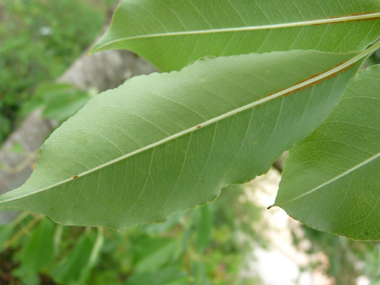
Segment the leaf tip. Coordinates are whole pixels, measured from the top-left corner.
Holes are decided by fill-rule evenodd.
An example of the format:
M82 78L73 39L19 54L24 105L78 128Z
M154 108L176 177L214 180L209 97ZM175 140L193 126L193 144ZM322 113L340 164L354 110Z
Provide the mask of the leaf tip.
M90 49L87 53L88 56L92 55L98 52L103 51L104 43L103 39L104 37L107 33L103 35Z
M97 45L95 45L87 52L87 56L91 56L92 55L98 51Z

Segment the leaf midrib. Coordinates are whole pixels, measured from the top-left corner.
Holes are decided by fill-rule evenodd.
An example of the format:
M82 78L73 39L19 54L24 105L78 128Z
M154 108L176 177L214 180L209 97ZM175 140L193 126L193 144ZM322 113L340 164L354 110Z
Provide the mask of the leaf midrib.
M117 158L75 176L75 180L79 178L106 167L150 149L197 130L201 127L204 127L217 122L221 120L237 114L246 110L260 105L277 98L297 91L306 87L310 87L322 80L338 74L342 71L354 64L361 59L371 54L380 47L380 41L355 56L347 61L319 75L280 91L254 102L241 107L202 123L159 141ZM0 200L0 203L8 202L39 193L40 192L44 191L74 180L74 178L70 178L41 189L32 193L27 193L23 195L15 197L11 197L8 199Z
M277 24L269 25L255 26L241 27L231 28L215 29L188 31L175 32L163 33L150 34L127 37L114 40L95 48L94 50L89 53L90 54L109 45L119 42L129 40L142 39L162 37L181 36L190 35L198 35L214 33L241 32L245 31L266 30L286 28L299 27L315 25L322 25L362 20L367 20L380 18L380 12L373 13L368 13L359 15L355 15L314 20L298 22Z

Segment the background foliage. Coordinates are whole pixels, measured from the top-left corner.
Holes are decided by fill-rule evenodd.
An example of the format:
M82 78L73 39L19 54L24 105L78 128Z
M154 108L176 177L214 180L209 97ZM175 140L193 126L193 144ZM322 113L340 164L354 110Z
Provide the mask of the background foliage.
M55 79L61 75L76 58L82 54L100 31L107 16L105 12L116 0L89 0L81 1L63 0L57 1L35 0L31 1L23 0L5 0L0 2L0 82L5 83L0 85L0 144L8 133L14 129L19 118L18 113L21 106L33 93L38 83Z
M224 190L222 195L215 203L177 214L163 224L145 225L118 232L102 228L67 227L55 224L48 218L23 214L11 224L0 227L0 268L4 271L0 276L0 283L11 280L15 284L150 284L256 284L258 278L241 280L240 273L244 261L250 254L254 244L262 247L266 245L266 241L252 226L260 220L262 209L246 199L240 199L245 195L242 186L231 186Z

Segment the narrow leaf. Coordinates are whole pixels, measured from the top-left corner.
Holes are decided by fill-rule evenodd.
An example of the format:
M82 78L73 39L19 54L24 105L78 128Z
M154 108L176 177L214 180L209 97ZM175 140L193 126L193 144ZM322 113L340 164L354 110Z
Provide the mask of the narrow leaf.
M212 227L212 212L210 206L211 205L205 205L199 208L199 219L196 231L196 235L195 244L198 251L201 252L206 249L209 245L211 241Z
M162 71L180 70L190 62L206 56L224 56L256 52L283 51L295 49L311 49L323 51L345 52L362 50L377 38L380 25L380 6L378 1L370 0L271 0L242 1L238 0L188 0L184 1L172 0L159 1L155 0L123 0L115 12L110 28L100 41L93 47L90 53L110 49L128 49L147 59Z
M174 255L177 245L176 239L167 238L163 238L151 239L147 238L140 243L136 244L135 243L136 249L135 248L137 258L136 262L135 267L136 272L152 272L159 269L161 267Z
M96 266L99 260L101 255L104 242L103 228L98 226L97 237L95 241L87 264L82 268L81 273L78 279L80 279L75 282L75 284L87 284L93 270Z
M34 173L22 187L0 196L0 208L15 207L43 213L64 224L89 225L94 226L103 225L118 229L143 223L162 222L176 212L212 201L219 195L221 188L230 184L246 182L267 171L274 160L284 151L308 135L325 120L339 101L349 81L353 77L364 58L378 47L379 43L364 52L339 54L308 51L275 52L263 54L253 54L202 60L184 68L181 72L135 77L118 88L98 95L73 117L61 125L43 145Z
M10 238L15 226L11 223L12 224L5 224L7 225L0 224L0 253L4 250L4 246L8 239Z
M316 229L346 236L358 240L380 240L380 144L380 66L375 66L359 73L349 86L342 101L334 111L330 118L310 136L293 148L287 160L275 205L281 207L296 219Z
M30 238L23 249L22 265L27 273L30 275L35 275L45 266L52 262L54 251L53 244L53 240L55 224L49 219L45 217L40 223L37 227L32 233Z
M70 284L78 280L88 264L94 244L94 240L91 233L84 233L80 238L74 248L69 252L65 258L53 271L54 280L62 284Z

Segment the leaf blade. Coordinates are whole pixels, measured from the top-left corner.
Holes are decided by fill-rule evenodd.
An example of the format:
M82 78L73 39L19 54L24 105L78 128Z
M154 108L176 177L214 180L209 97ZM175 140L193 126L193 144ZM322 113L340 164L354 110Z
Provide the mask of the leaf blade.
M374 46L365 52L345 54L324 53L313 51L299 51L244 55L233 57L202 60L178 72L138 77L130 80L117 89L98 95L75 116L63 124L44 144L33 175L24 186L0 197L0 207L21 207L33 212L41 212L64 224L101 225L116 228L122 228L146 222L161 222L178 211L211 201L218 196L221 188L229 184L245 182L267 171L272 163L281 153L306 136L326 118L338 102L349 80L355 73L364 57L378 46ZM274 84L268 84L265 76L271 79Z
M346 92L343 99L330 118L309 137L299 144L292 150L286 166L275 205L280 206L295 218L316 229L346 236L358 240L379 240L380 236L378 232L377 221L378 216L377 205L379 188L376 183L377 171L379 164L380 151L376 144L380 136L377 112L379 105L378 101L380 85L378 81L380 70L379 66L375 66L359 73L357 77L353 79ZM291 178L296 171L299 178ZM309 204L311 200L322 202ZM330 198L326 199L326 194L330 192Z
M351 0L328 1L268 1L262 0L250 2L227 0L211 2L194 0L183 2L173 0L164 2L160 1L147 0L143 1L122 1L116 11L109 30L92 49L89 53L110 49L129 49L150 61L162 71L179 70L190 62L206 56L224 56L257 52L282 51L294 49L314 49L324 51L344 52L361 50L376 39L380 23L380 4L372 0L359 2Z

